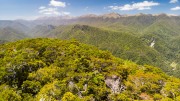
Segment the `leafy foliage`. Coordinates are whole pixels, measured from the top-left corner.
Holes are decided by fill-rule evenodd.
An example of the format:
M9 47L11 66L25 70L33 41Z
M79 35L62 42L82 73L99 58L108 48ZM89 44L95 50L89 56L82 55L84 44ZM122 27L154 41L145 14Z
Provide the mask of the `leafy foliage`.
M6 100L11 101L38 101L36 100L51 101L59 100L66 101L87 101L94 100L98 101L107 100L116 100L120 101L139 100L144 99L144 96L148 96L149 100L153 99L158 100L163 100L167 99L174 100L178 100L180 95L179 91L180 87L180 80L176 78L168 76L159 69L155 67L146 65L142 66L134 63L117 58L113 56L109 52L105 51L98 50L97 48L77 42L76 40L68 41L63 41L56 39L45 39L39 38L37 39L32 39L17 41L17 42L0 45L0 67L1 71L0 76L0 97L2 101Z
M111 52L114 55L121 58L133 61L139 64L147 64L157 66L161 66L164 64L162 55L161 55L155 50L146 45L146 43L142 42L138 37L134 36L127 32L120 32L108 30L92 27L85 25L75 25L73 26L66 26L68 27L62 26L58 27L58 28L47 35L49 37L57 37L61 39L74 39L74 38L79 41L85 43L97 46L100 49L107 50ZM58 33L57 35L55 34Z
M69 39L74 38L81 42L88 44L94 45L100 49L110 51L114 55L123 59L130 60L140 65L145 64L156 66L161 68L165 72L169 75L175 76L176 77L180 77L179 48L180 30L179 26L180 26L180 16L171 16L164 14L155 15L147 14L139 14L130 16L126 15L122 15L115 13L108 13L110 14L96 15L91 15L81 16L76 18L52 17L45 17L41 18L31 21L20 20L12 21L0 21L0 40L14 41L28 37L53 37L63 39ZM149 47L154 43L153 47Z

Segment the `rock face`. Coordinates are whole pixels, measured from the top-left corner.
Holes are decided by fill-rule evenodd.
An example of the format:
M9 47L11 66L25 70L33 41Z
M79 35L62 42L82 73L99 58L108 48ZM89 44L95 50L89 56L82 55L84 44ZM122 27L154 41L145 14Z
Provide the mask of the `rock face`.
M121 86L121 81L120 77L119 77L115 75L114 75L110 77L106 77L105 82L108 87L111 88L112 91L115 95L115 93L119 93L125 89L125 88L122 84Z

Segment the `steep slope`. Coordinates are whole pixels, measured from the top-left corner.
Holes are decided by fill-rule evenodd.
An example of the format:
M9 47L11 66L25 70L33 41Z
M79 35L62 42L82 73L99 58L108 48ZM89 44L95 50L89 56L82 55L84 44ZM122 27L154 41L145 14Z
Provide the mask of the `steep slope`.
M55 26L51 25L38 25L36 26L31 29L30 29L28 33L30 34L27 34L33 37L43 37L44 36L52 30L55 29Z
M19 23L26 26L26 28L27 26L29 30L30 29L40 24L36 24L33 20L29 20L17 19L19 20L14 20L14 22Z
M0 29L0 40L13 41L23 39L28 37L22 32L12 28L8 27Z
M148 14L125 15L121 15L116 13L108 13L110 14L96 15L92 14L76 17L64 16L48 17L44 17L31 21L18 20L14 21L4 21L2 24L0 20L0 26L14 26L15 30L20 29L27 31L26 35L30 35L33 37L54 37L64 39L68 39L75 38L85 43L91 44L95 45L101 49L109 50L115 55L124 59L128 59L140 64L149 64L154 65L160 67L171 75L175 75L180 77L179 62L179 45L178 40L180 33L180 16L173 16L165 14L160 14L156 15ZM94 26L87 28L80 28L83 26L78 27L74 29L75 24ZM31 30L23 27L27 26L31 28ZM7 39L9 40L14 38L14 36ZM17 30L23 33L21 30ZM82 34L86 32L88 34Z
M0 29L6 28L9 27L22 32L25 33L30 29L25 25L21 23L15 21L5 20L0 20Z
M173 47L179 47L179 44L173 44L177 46L172 46L171 43L171 39L172 41L174 37L178 37L180 34L180 17L178 16L171 16L164 14L155 15L147 14L132 15L130 16L121 15L112 13L113 14L107 14L98 16L96 15L88 15L80 17L77 18L71 21L70 20L70 24L79 24L88 25L109 30L112 30L117 31L123 33L128 33L134 35L146 43L146 46L150 46L153 41L155 41L155 44L154 49L163 56L162 61L164 61L166 66L159 65L159 66L164 68L162 69L167 72L171 75L172 74L174 75L173 71L177 72L176 76L180 77L178 73L180 72L178 68L173 69L175 67L171 65L175 60L176 62L178 67L179 63L179 60L175 57L177 57L178 51L174 52Z
M171 71L171 74L176 75L178 77L180 77L180 60L179 62L180 58L180 36L178 37L176 37L172 39L170 43L171 43L171 50L173 50L172 52L173 56L173 59L170 64L171 68L173 71L172 73Z
M139 64L149 64L157 66L162 66L163 68L163 57L156 51L152 48L151 48L141 41L138 37L134 36L127 32L119 32L92 27L85 25L76 25L72 26L62 26L58 27L54 30L50 32L47 36L48 37L54 37L62 39L72 39L74 38L84 43L85 43L97 46L99 49L108 50L114 55L119 57L125 59L131 60Z
M76 41L63 41L56 39L31 39L29 40L24 40L12 43L5 44L0 46L0 92L0 100L5 101L9 100L24 101L54 100L69 101L86 101L93 100L100 101L104 100L115 101L148 100L180 100L180 79L175 78L165 75L162 71L155 67L149 66L141 66L112 56L109 52L105 51L98 50L97 48L80 43Z
M171 71L176 71L177 73L175 74L179 76L180 71L179 68L172 68L171 64L174 62L179 66L179 61L178 57L180 44L178 43L180 32L178 28L175 27L178 27L174 25L174 26L172 25L173 23L170 24L165 21L160 21L153 24L147 28L141 33L143 33L141 37L147 44L148 45L150 45L153 41L154 43L154 44L153 48L157 51L163 55L164 55L167 64L169 68L166 69L166 71L170 73L170 74L174 72ZM171 22L170 20L169 22Z

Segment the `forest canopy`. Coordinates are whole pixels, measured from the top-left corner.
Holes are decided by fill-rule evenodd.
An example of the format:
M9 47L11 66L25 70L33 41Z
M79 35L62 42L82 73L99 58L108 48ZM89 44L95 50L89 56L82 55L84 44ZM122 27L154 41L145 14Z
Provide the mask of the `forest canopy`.
M180 100L180 79L173 77L169 76L162 72L159 68L151 66L145 65L138 65L132 62L118 58L114 57L110 52L100 50L93 46L83 44L75 40L68 41L64 41L57 39L41 38L36 39L26 39L11 43L7 43L0 46L0 100L3 101L55 101L59 100L66 101L89 101L93 100L98 101L106 100L115 101L147 100L154 100L171 101Z

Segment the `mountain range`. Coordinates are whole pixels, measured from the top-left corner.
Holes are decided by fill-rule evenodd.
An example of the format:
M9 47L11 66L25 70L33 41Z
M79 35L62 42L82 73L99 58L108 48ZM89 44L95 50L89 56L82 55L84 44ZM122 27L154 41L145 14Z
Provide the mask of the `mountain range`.
M180 56L180 46L179 42L180 34L180 16L176 16L164 14L155 15L149 14L126 15L122 15L115 13L108 13L110 14L98 15L92 14L75 17L66 16L62 17L44 17L29 21L24 20L4 21L0 21L0 40L13 41L26 38L30 38L45 37L56 38L65 40L74 39L87 44L93 45L99 48L99 49L106 50L110 51L114 55L123 59L130 60L138 64L142 65L146 64L155 66L159 67L164 71L170 75L173 75L180 78L180 60L179 62Z

